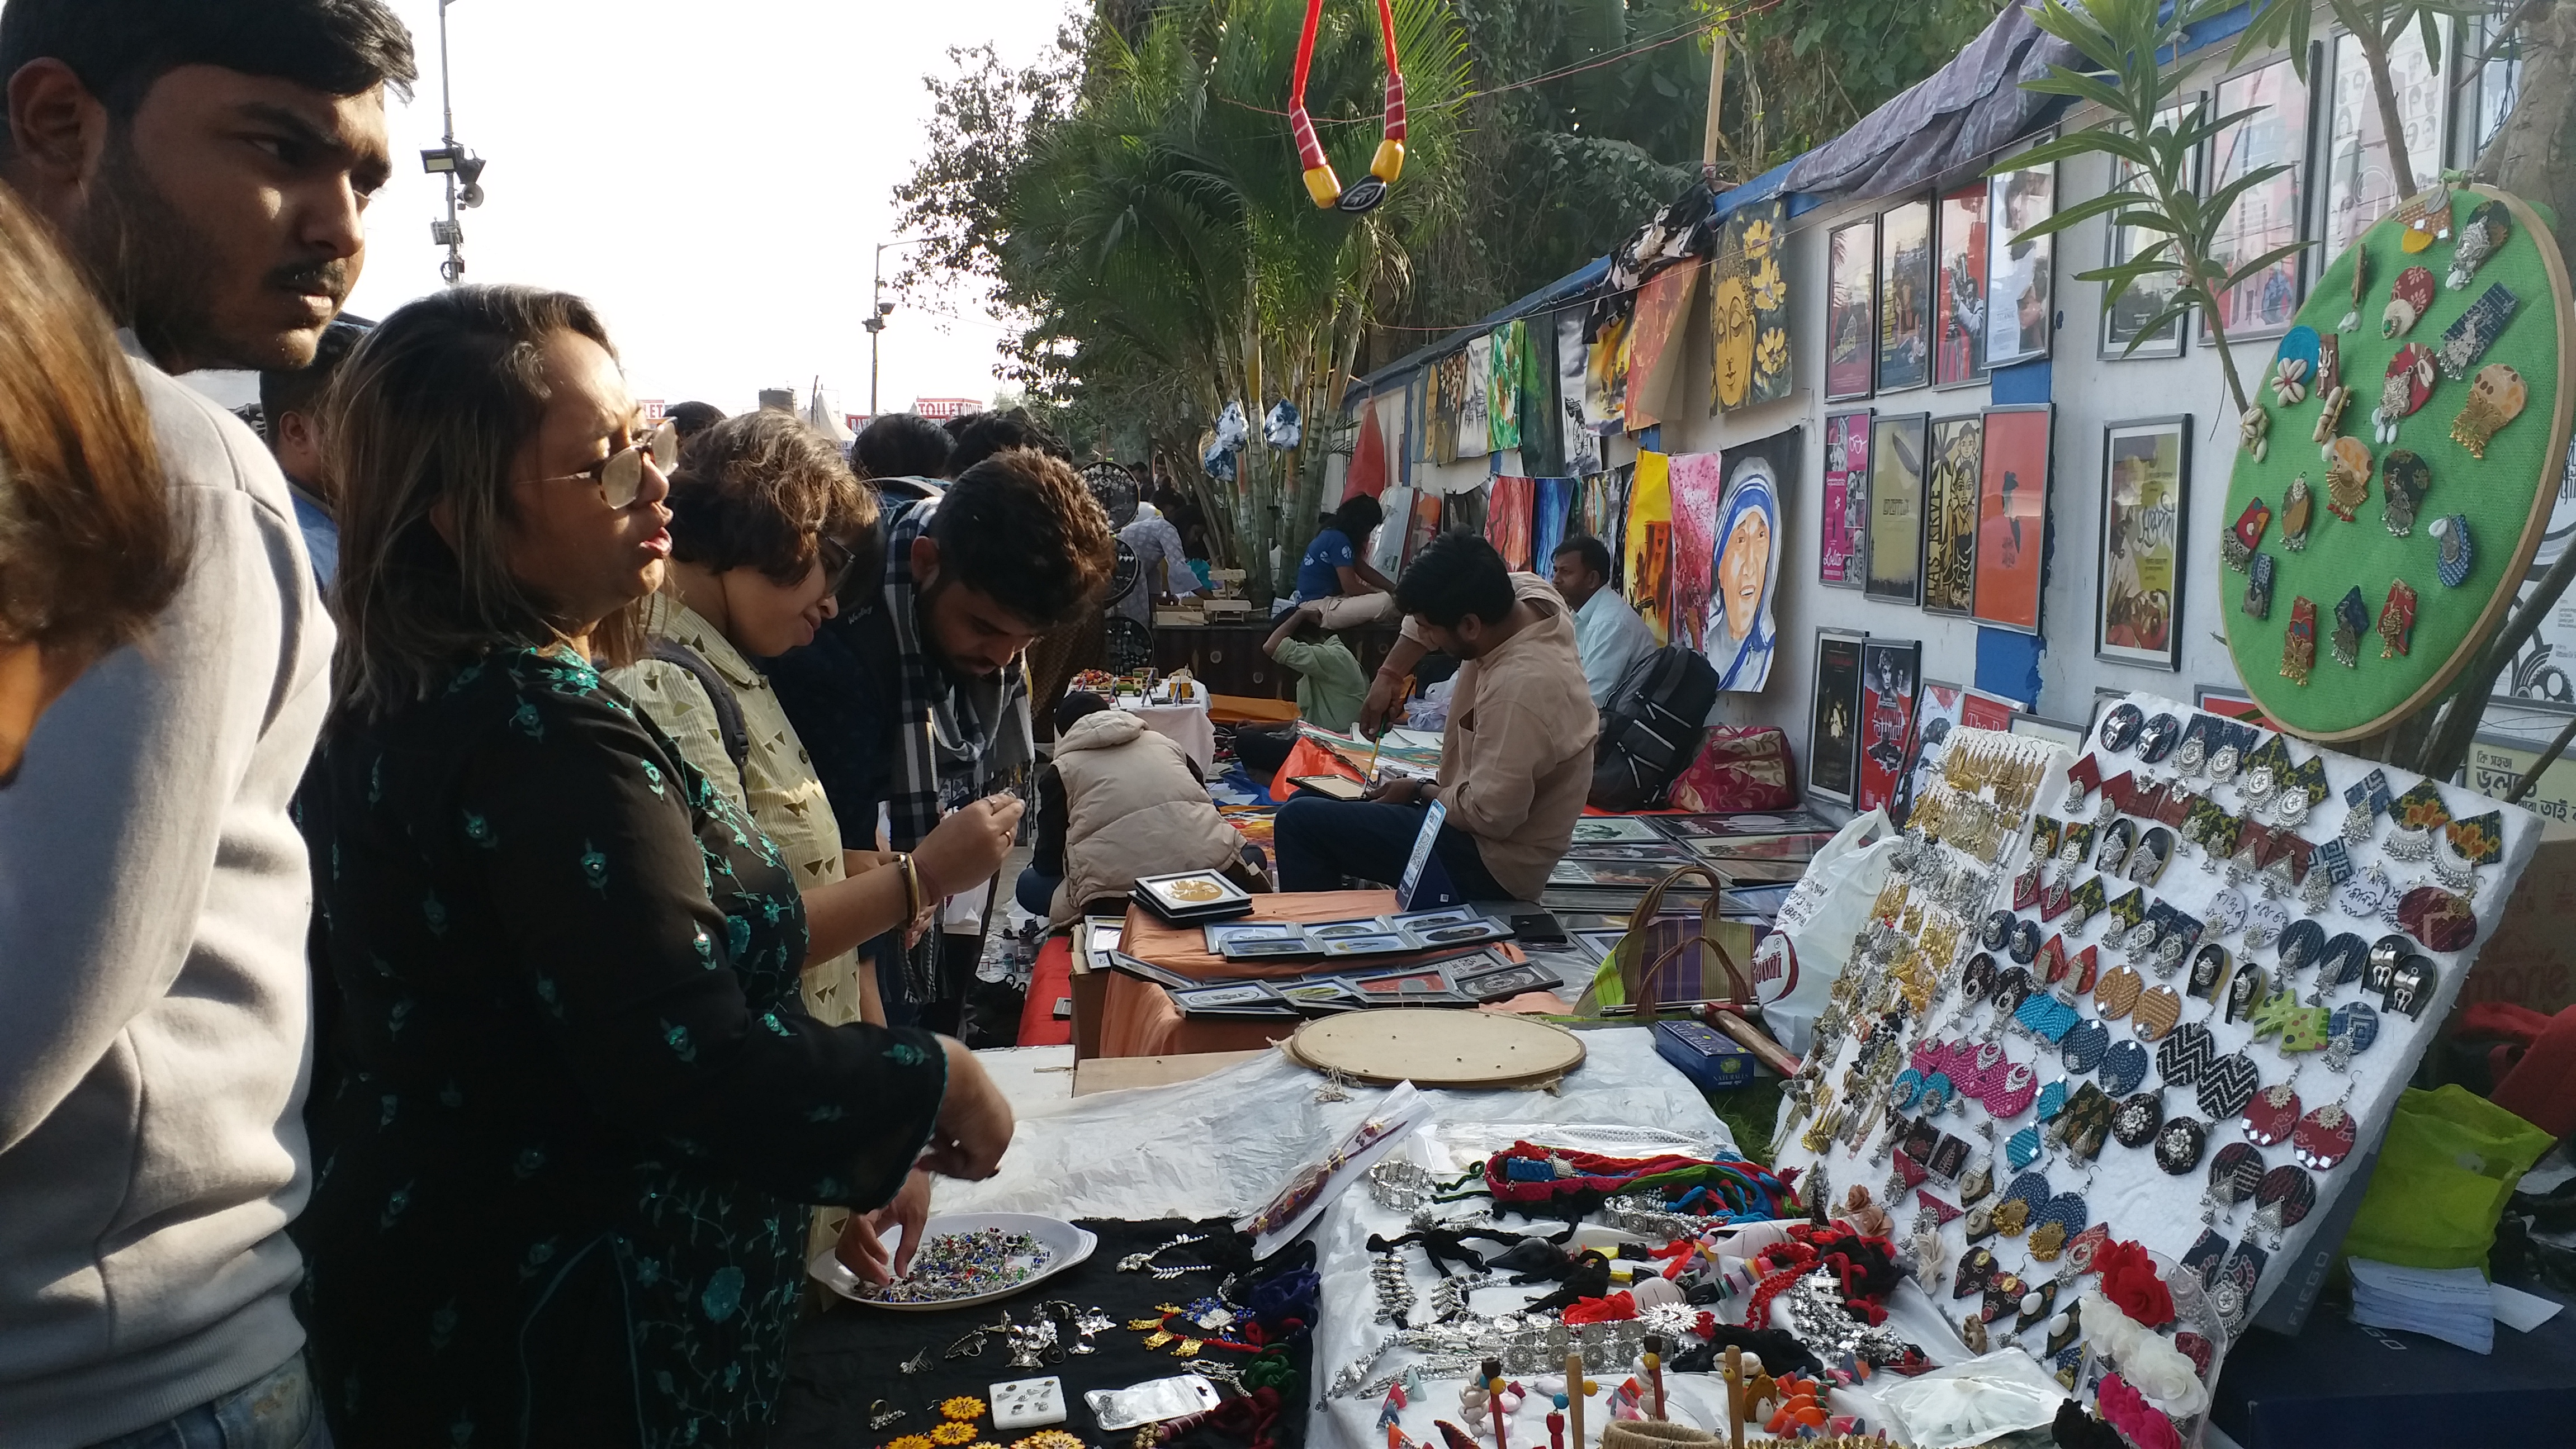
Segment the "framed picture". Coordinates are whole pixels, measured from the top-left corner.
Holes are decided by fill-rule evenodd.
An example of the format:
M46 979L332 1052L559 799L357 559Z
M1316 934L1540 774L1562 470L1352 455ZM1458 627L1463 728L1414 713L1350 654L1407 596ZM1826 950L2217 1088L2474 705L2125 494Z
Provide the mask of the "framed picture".
M1860 760L1853 808L1865 810L1887 806L1895 800L1913 730L1922 647L1919 641L1865 639L1861 652Z
M1694 858L1688 848L1677 842L1666 841L1655 843L1622 843L1577 845L1567 851L1570 858L1590 862L1655 862L1679 864L1688 862Z
M1961 726L1965 691L1958 685L1924 679L1918 687L1913 734L1907 746L1906 763L1899 777L1895 800L1889 806L1890 818L1901 828L1915 801L1931 782L1931 771L1940 759L1951 730Z
M2087 730L2083 725L2050 719L2028 712L2014 715L2009 732L2017 736L2042 739L2077 752L2084 750Z
M1885 211L1879 219L1880 272L1879 281L1877 391L1883 393L1926 385L1931 381L1932 293L1932 204L1926 199Z
M2039 633L2051 464L2053 408L2049 403L1988 408L1984 415L1982 463L1978 487L1974 614L1981 622L2026 633Z
M1972 612L1975 581L1980 478L1983 452L1983 418L1972 416L1936 420L1932 424L1924 496L1922 608L1928 613L1965 616Z
M1559 861L1548 877L1547 885L1558 888L1624 888L1643 889L1657 884L1674 869L1692 861L1686 850L1679 861L1615 861L1586 859L1570 856Z
M1574 846L1622 843L1631 844L1651 844L1663 842L1666 838L1647 818L1632 816L1585 816L1576 820L1570 844Z
M1872 434L1868 498L1866 595L1876 600L1913 604L1921 601L1924 467L1927 447L1928 414L1875 417Z
M1863 635L1819 628L1816 638L1808 762L1810 791L1819 798L1851 806L1858 779Z
M2329 42L2332 58L2322 257L2339 257L2374 221L2392 212L2401 201L2387 157L2389 145L2368 64L2360 44L2347 32ZM2450 89L2429 63L2417 27L2409 26L2388 50L2387 60L2412 174L2422 186L2436 174Z
M2290 168L2250 187L2231 205L2211 249L2211 260L2230 272L2259 257L2303 240L2306 235L2307 183L2311 94L2286 56L2217 83L2214 114L2222 117L2248 111L2257 113L2223 127L2212 138L2205 170L2212 194L2257 170L2280 163ZM2217 310L2231 340L2276 334L2290 327L2304 294L2307 253L2303 251L2279 260L2217 295ZM2209 318L2202 317L2201 334L2207 340Z
M1825 394L1828 401L1865 398L1872 394L1877 350L1877 330L1874 313L1877 257L1876 223L1874 219L1850 223L1829 233L1828 347Z
M1867 482L1872 412L1862 411L1829 415L1825 420L1824 472L1819 582L1835 587L1860 588L1863 583L1867 509Z
M2151 329L2147 326L2173 303L2180 286L2173 273L2139 277L2109 308L2100 311L2098 356L2108 360L2179 357L2184 347L2184 321L2179 316ZM2117 267L2132 260L2156 238L2144 228L2106 223L2105 266ZM2158 125L2180 129L2192 120L2206 96L2196 93L2187 103L2166 108L2157 115ZM2113 190L2130 186L2135 170L2127 161L2113 160ZM2185 163L2194 172L2190 183L2197 192L2197 154Z
M2191 417L2180 415L2106 424L2104 434L2101 524L2098 554L2095 656L2102 660L2179 672L2181 651L2180 606L2184 585L2181 522L2187 513Z
M2017 241L2017 234L2054 214L2055 167L2051 164L2016 169L1990 179L1989 253L1987 275L1987 363L1990 369L2043 357L2049 354L2055 308L2053 296L2053 235Z
M1934 384L1945 387L1974 383L1986 375L1986 296L1989 183L1983 178L1941 196L1936 207Z
M1577 931L1570 933L1572 940L1583 948L1596 962L1608 960L1626 934L1624 930Z

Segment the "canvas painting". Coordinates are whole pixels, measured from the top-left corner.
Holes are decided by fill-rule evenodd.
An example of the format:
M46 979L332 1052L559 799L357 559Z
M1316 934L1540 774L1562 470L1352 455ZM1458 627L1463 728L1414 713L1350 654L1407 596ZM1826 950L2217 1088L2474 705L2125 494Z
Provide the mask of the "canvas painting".
M1872 414L1865 411L1830 415L1825 420L1819 579L1827 585L1855 588L1862 586L1864 566L1861 556L1866 534L1867 484Z
M1788 397L1791 379L1788 291L1785 282L1781 243L1785 226L1785 199L1775 197L1740 207L1727 218L1711 293L1713 353L1712 411L1726 411Z
M1810 793L1845 806L1852 803L1858 777L1863 636L1820 629L1816 640L1808 760Z
M1725 487L1718 503L1710 572L1713 583L1702 628L1703 651L1718 674L1720 691L1758 692L1766 688L1776 646L1774 604L1780 571L1784 501L1800 461L1803 430L1795 428L1729 449L1724 455Z
M1428 443L1432 462L1442 465L1454 463L1459 454L1460 415L1466 384L1468 362L1466 353L1462 350L1443 357L1432 371L1433 395L1429 401Z
M1629 486L1624 546L1628 601L1647 625L1658 648L1670 643L1671 615L1672 510L1668 455L1641 451Z
M1923 501L1928 423L1927 414L1876 417L1873 428L1868 503L1866 593L1872 598L1909 604L1920 603L1923 530Z
M1534 496L1531 479L1499 475L1492 479L1485 536L1512 570L1525 572L1531 569L1532 535Z
M2179 671L2181 648L2178 614L2182 591L2181 519L2185 518L2190 424L2187 416L2106 424L2095 638L2095 656L2108 661Z
M1460 402L1457 451L1460 457L1481 457L1491 452L1492 335L1470 338L1465 348L1465 374Z
M1439 532L1444 501L1442 495L1428 491L1417 491L1412 503L1412 513L1405 536L1404 562L1409 565Z
M1488 413L1489 443L1494 450L1517 449L1522 443L1522 386L1527 354L1527 321L1516 319L1490 333L1490 368Z
M2054 214L2055 172L2052 164L2014 170L1991 180L1987 312L1987 364L1998 367L2046 356L2050 349L2055 306L2053 292L2053 235L2019 240L2019 233Z
M1695 258L1668 265L1647 279L1637 293L1634 320L1630 333L1630 357L1624 427L1633 434L1665 419L1686 352L1686 322L1704 263Z
M1973 416L1936 420L1931 426L1930 461L1925 490L1923 609L1929 613L1967 615L1973 606L1979 487L1984 443L1982 418Z
M1551 567L1554 553L1565 537L1569 507L1576 479L1559 477L1531 479L1533 502L1530 547L1533 571L1545 574Z
M1906 763L1900 775L1895 800L1888 806L1891 820L1901 829L1915 802L1934 779L1934 771L1950 731L1961 726L1965 691L1956 685L1926 679L1919 682L1913 731L1906 750Z
M1943 195L1937 206L1935 296L1937 314L1934 373L1935 385L1952 386L1975 381L1985 375L1988 182L1981 179Z
M2052 408L2042 404L1988 409L1984 416L1984 452L1977 498L1974 613L1983 622L2032 634L2039 631L2046 538L2046 515L2050 475Z
M1919 201L1892 209L1880 216L1879 332L1876 386L1880 393L1927 385L1931 378L1931 340L1933 328L1931 235L1933 211L1930 201Z
M1583 317L1579 311L1569 310L1555 316L1557 385L1557 408L1562 417L1560 430L1563 441L1564 467L1569 474L1579 477L1601 470L1601 436L1589 426L1584 410L1587 391L1587 351L1583 341Z
M1893 803L1913 729L1922 645L1917 641L1894 641L1871 638L1863 642L1861 658L1860 754L1854 808L1864 811Z
M1877 353L1877 330L1875 319L1877 248L1875 220L1863 220L1834 229L1829 236L1826 393L1827 400L1866 398L1871 394Z
M1671 493L1674 548L1671 625L1673 641L1704 651L1704 625L1711 598L1711 568L1715 556L1714 537L1724 479L1718 453L1674 454L1669 459L1668 486Z
M1628 311L1619 309L1587 325L1589 340L1584 343L1585 373L1583 396L1583 415L1586 426L1605 431L1619 426L1623 420L1624 405Z
M1621 568L1628 482L1633 473L1634 464L1625 464L1616 470L1593 474L1583 479L1579 491L1572 531L1599 539L1611 555L1615 586L1624 576Z

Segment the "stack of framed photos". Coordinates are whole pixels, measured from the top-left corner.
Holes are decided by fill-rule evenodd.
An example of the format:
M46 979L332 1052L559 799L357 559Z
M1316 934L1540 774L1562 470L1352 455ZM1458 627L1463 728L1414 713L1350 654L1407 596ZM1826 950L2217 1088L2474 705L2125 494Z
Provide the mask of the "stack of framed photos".
M1506 939L1513 934L1508 926L1466 906L1332 922L1244 921L1207 925L1204 930L1208 954L1236 960L1314 957L1337 958L1404 954Z
M1633 908L1646 892L1680 866L1707 865L1733 886L1795 880L1836 827L1808 811L1636 816L1589 816L1578 820L1570 850L1552 871L1540 902L1553 910L1623 914ZM1671 907L1696 910L1707 894L1706 882L1693 878L1677 882L1665 897ZM1748 901L1745 909L1759 915L1759 906Z
M1383 1006L1475 1006L1531 992L1555 990L1565 983L1559 971L1543 961L1513 961L1491 946L1388 970L1320 972L1306 976L1208 981L1188 977L1116 951L1107 956L1108 967L1165 987L1185 1016L1193 1018L1301 1018Z
M1133 900L1159 918L1177 925L1234 919L1252 912L1252 896L1241 886L1218 871L1195 871L1137 878L1130 893Z

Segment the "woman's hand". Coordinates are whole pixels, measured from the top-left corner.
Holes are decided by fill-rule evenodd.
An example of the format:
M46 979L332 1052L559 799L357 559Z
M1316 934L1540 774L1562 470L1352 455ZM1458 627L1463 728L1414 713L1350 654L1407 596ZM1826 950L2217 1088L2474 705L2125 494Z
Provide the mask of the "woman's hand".
M931 1185L928 1172L915 1168L895 1198L871 1214L852 1214L845 1220L835 1251L841 1262L863 1280L881 1286L906 1274L917 1250L929 1215ZM889 1230L900 1232L900 1246L891 1262L887 1260L884 1234Z
M1017 797L998 795L975 801L949 814L913 851L913 863L921 878L923 895L931 901L957 894L994 877L1008 853L1025 806Z
M960 1180L981 1180L993 1176L1014 1132L1014 1116L1008 1103L972 1053L958 1040L942 1037L948 1068L946 1090L930 1142L919 1162L923 1169Z

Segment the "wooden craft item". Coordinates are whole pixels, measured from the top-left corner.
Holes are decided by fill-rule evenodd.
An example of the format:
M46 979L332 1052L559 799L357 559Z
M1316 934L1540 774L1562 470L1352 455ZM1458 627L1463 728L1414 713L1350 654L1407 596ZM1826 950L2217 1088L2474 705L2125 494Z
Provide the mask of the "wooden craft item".
M1423 1088L1518 1087L1559 1078L1583 1063L1587 1051L1576 1033L1529 1017L1487 1012L1412 1008L1389 1008L1328 1017L1304 1023L1288 1041L1290 1054L1308 1067L1375 1084L1410 1081Z

